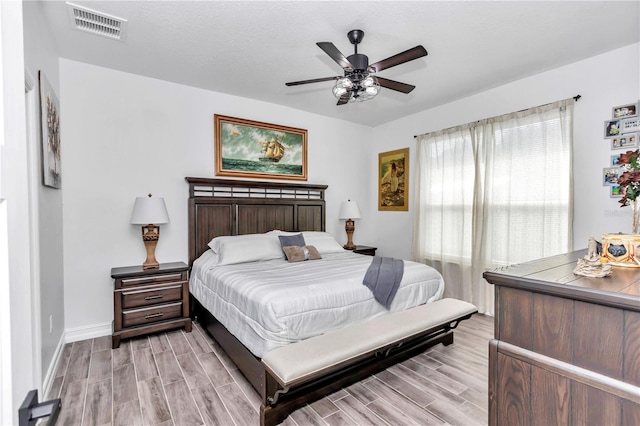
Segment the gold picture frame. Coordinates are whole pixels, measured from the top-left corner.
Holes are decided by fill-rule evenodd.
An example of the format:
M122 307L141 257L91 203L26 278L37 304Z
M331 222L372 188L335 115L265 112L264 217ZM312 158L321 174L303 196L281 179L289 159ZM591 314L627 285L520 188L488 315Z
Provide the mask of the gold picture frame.
M220 176L293 180L307 180L307 131L308 130L214 114L214 153L215 175Z
M379 153L378 176L378 211L408 211L409 177L409 148L406 148L392 151Z

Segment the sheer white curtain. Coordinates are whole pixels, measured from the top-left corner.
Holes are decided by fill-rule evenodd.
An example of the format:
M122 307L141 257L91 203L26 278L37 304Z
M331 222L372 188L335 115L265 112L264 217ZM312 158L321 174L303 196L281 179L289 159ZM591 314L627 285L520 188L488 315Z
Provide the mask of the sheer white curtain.
M441 272L446 282L445 296L463 299L475 304L481 312L493 314L493 289L481 276L485 270L562 253L572 249L572 129L573 99L551 104L420 136L417 141L416 204L413 249L413 259L429 264Z

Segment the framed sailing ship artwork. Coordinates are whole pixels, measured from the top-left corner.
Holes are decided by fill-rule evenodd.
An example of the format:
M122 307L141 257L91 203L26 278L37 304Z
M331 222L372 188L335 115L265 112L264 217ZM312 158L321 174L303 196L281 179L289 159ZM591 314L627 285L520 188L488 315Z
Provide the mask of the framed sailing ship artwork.
M307 131L308 130L214 114L214 140L215 148L214 153L215 175L222 176L294 180L307 180Z
M408 186L409 172L409 148L396 150L387 152L379 153L379 157L378 174L379 178L378 185L378 211L408 211L408 198L409 190Z

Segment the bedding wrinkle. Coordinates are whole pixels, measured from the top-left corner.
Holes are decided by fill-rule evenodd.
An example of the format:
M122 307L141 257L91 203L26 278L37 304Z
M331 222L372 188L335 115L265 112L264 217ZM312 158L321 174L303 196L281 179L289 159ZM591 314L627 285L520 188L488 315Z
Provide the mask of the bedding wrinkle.
M396 295L388 311L374 299L370 290L361 283L373 258L348 252L325 253L321 259L310 262L289 263L284 259L279 259L230 265L217 265L214 252L208 251L194 262L190 282L190 292L204 306L255 355L260 357L270 350L357 322L398 311L441 298L444 288L442 277L436 270L420 263L405 261L405 270Z

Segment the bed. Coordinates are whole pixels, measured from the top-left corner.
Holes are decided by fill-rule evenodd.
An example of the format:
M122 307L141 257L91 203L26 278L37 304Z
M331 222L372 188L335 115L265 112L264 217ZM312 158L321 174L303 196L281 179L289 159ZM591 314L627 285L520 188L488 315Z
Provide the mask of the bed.
M189 178L189 261L192 268L190 282L192 315L212 336L235 363L262 398L264 407L268 403L270 390L278 386L261 364L261 357L273 349L342 327L345 316L334 315L325 301L340 299L341 309L355 322L385 315L387 311L371 298L370 291L360 282L372 258L343 250L338 246L333 252L325 239L325 185L294 184L198 178ZM406 342L384 355L384 359L367 359L346 369L318 379L298 391L284 396L286 410L290 411L325 394L416 354L437 343L451 344L456 324L436 331L430 330L419 337ZM239 238L218 238L214 241L248 239L247 247L256 247L253 238L271 234L285 234L284 230L303 234L308 245L320 245L323 259L290 264L284 258L264 259L255 262L231 263L222 262L208 244L216 237L243 236ZM391 306L391 311L399 311L441 298L444 285L440 274L425 265L405 261L405 275ZM297 308L305 303L289 303L301 299L300 292L318 292L323 288L319 302L302 310ZM343 273L351 283L347 301L339 290L345 287ZM230 278L233 285L215 289L222 282ZM278 413L276 421L281 421L287 413ZM319 274L325 276L325 282L316 281ZM241 299L243 293L251 295L248 299ZM273 419L266 421L262 418L261 423L274 423ZM321 323L321 330L313 328Z
M402 281L388 310L374 299L371 290L362 284L363 278L373 258L345 250L327 233L326 240L334 243L338 250L330 251L320 249L321 259L289 263L282 255L278 258L221 265L218 257L212 250L208 250L194 262L190 280L190 293L256 356L262 358L268 351L335 330L350 324L372 319L390 312L398 312L442 298L444 283L440 274L435 270L413 262L406 262ZM251 255L257 251L255 241L273 239L274 250L282 251L276 235L246 235L248 241L254 242L249 250L242 250ZM313 242L316 233L304 232L304 237L308 245ZM244 256L236 260L243 260L251 256Z

